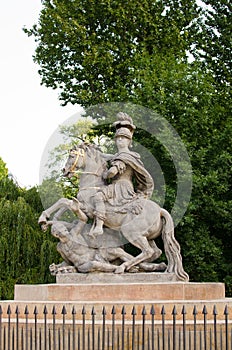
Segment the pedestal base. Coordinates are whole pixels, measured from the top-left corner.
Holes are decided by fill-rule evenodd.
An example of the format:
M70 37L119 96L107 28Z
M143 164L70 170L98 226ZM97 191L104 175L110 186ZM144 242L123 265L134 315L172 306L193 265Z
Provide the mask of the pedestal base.
M120 274L110 273L97 272L91 273L86 274L80 273L72 273L60 274L56 275L56 283L61 284L109 284L107 283L113 284L124 283L122 284L141 283L178 282L178 280L174 273L159 273L155 272L147 273L128 273Z
M15 300L40 301L68 301L93 302L106 301L110 302L145 301L168 300L213 300L225 298L225 288L223 283L201 283L177 282L173 281L163 282L159 282L159 274L154 273L117 275L108 273L102 274L77 274L76 276L68 275L61 275L57 278L59 283L55 284L39 285L15 285ZM158 278L155 282L154 278Z

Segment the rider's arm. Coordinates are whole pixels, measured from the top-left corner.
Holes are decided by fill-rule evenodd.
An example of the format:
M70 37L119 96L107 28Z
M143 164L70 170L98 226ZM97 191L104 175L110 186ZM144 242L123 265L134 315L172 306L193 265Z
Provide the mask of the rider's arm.
M102 153L102 157L107 161L109 161L115 156L112 154Z
M106 179L110 179L116 176L118 173L121 174L126 170L126 167L125 163L120 160L116 160L111 163L112 165L107 171L103 173L103 178Z
M108 178L108 179L112 178L117 175L118 171L118 168L115 166L113 166L107 171L106 178Z
M118 174L123 174L126 169L126 165L123 161L119 160L116 160L111 163L112 165L107 172L107 178L109 179L114 177Z

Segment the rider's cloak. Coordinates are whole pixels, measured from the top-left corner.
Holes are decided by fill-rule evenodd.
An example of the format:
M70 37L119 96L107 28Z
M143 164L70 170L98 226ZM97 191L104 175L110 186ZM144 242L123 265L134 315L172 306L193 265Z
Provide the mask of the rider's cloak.
M112 179L112 183L102 187L100 190L104 196L104 201L108 202L111 206L115 207L119 207L122 209L123 206L129 204L142 197L148 199L151 197L154 187L154 183L152 177L145 168L140 158L140 155L134 152L120 152L113 156L109 164L116 167L119 173Z
M143 163L140 158L139 154L135 152L121 152L117 154L112 158L111 162L112 164L116 162L117 161L121 161L125 164L130 166L133 170L133 176L135 180L135 192L139 194L143 194L146 198L150 198L153 192L154 188L154 183L153 179L149 173L145 168Z

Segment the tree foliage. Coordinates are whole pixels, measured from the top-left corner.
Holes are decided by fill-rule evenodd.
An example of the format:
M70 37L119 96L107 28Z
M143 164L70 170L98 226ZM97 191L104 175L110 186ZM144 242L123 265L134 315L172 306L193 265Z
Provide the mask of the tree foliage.
M123 101L142 105L155 110L163 116L174 126L187 148L193 167L193 188L191 200L186 214L176 230L177 237L181 244L185 267L192 280L199 281L214 280L227 282L227 293L232 295L231 225L231 141L232 133L230 107L231 103L231 6L228 0L206 0L203 7L197 6L196 1L187 1L173 0L133 2L102 0L97 2L76 0L70 1L44 0L38 24L25 31L34 37L38 45L33 59L40 65L40 74L44 85L60 91L59 97L64 105L70 102L88 106L102 102ZM168 155L159 143L152 138L148 139L141 129L135 137L156 155L164 172L168 189L165 206L170 208L175 194L175 174ZM193 62L188 59L190 51L194 56Z
M231 4L229 0L222 0L218 1L214 0L204 0L204 17L201 17L201 21L204 21L204 25L199 22L200 30L196 39L194 55L201 58L207 69L212 71L215 77L215 82L224 89L226 85L228 89L231 84L231 64L232 60L231 53L231 41L232 17Z
M160 54L162 58L171 53L177 58L183 56L191 43L194 29L191 25L191 21L198 16L198 10L194 0L184 1L174 0L154 1L148 0L141 2L137 0L132 2L103 0L97 2L89 1L55 1L45 0L43 4L43 9L40 14L39 23L30 30L25 29L28 34L34 36L38 44L34 59L40 66L40 74L44 85L61 90L60 99L65 103L78 103L84 106L97 103L116 100L127 101L133 92L134 88L138 83L135 78L137 60L140 55L148 54L148 56Z
M4 179L8 174L8 170L5 163L2 159L1 157L0 159L0 180Z
M54 240L50 236L52 235L42 233L38 224L37 225L38 218L42 210L42 206L40 200L37 189L34 187L28 190L21 188L10 179L6 177L0 181L0 267L1 271L0 284L0 299L13 299L14 285L22 283L45 283L53 280L49 273L48 266L59 258L56 249Z

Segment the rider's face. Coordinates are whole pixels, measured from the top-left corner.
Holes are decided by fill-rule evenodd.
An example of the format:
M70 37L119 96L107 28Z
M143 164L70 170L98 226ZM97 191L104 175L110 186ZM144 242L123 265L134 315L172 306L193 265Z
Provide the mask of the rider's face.
M130 143L130 140L128 138L121 135L121 136L116 137L116 140L115 140L117 148L119 149L117 150L128 148Z

